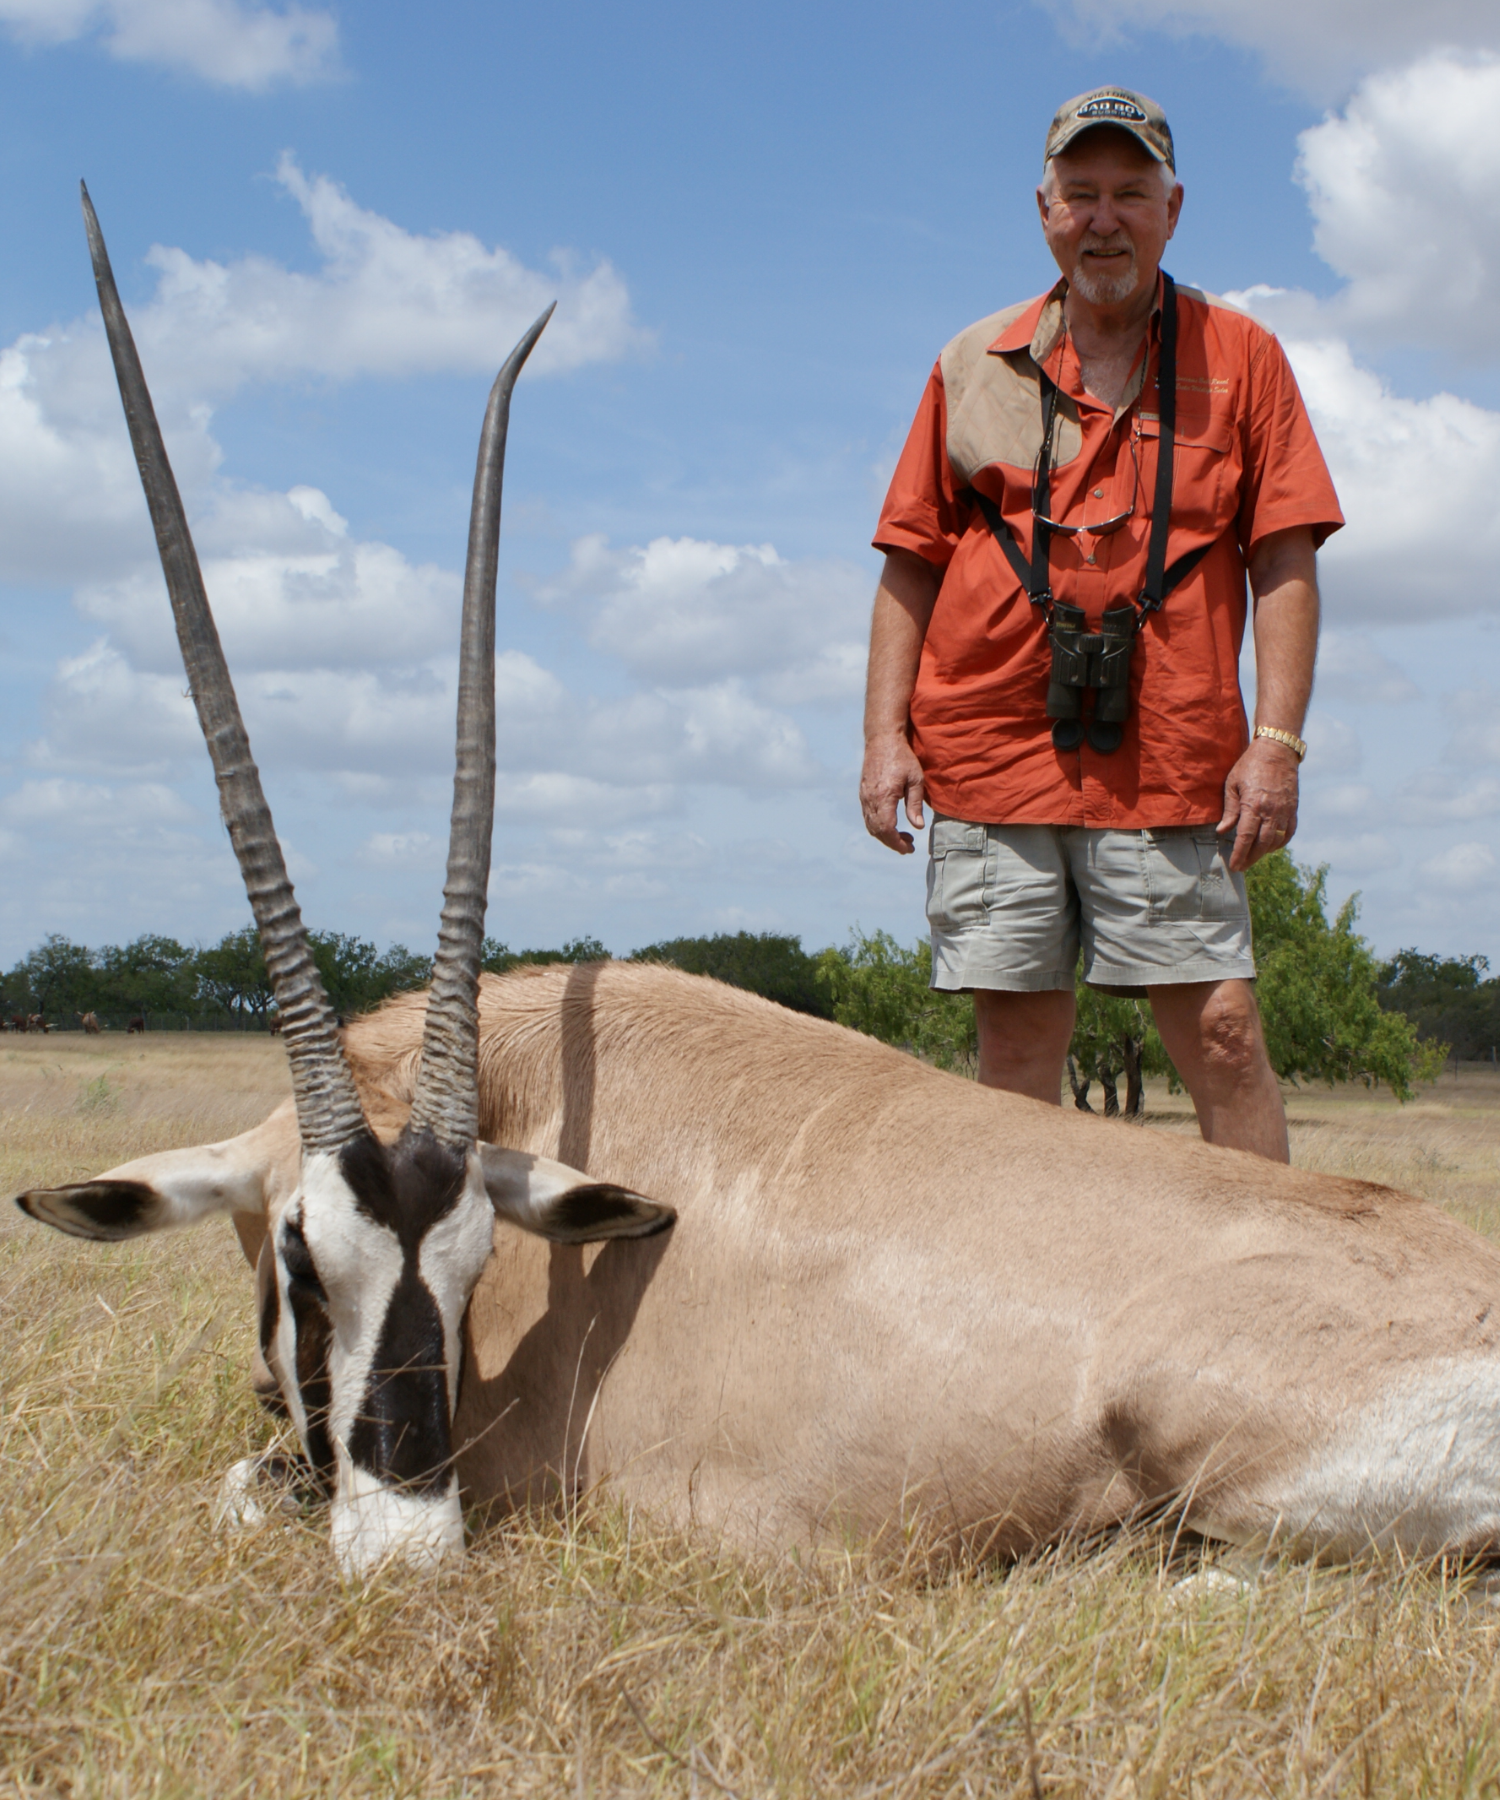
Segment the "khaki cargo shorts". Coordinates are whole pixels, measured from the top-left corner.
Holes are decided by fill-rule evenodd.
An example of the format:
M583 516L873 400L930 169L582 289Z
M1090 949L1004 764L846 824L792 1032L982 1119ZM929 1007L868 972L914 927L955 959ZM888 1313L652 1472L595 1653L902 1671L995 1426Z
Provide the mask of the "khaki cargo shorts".
M1227 867L1231 840L1220 841L1213 825L1139 830L973 824L933 815L926 904L933 949L932 987L952 991L980 988L1022 992L1072 989L1081 947L1085 980L1097 989L1140 996L1148 986L1254 977L1245 879Z

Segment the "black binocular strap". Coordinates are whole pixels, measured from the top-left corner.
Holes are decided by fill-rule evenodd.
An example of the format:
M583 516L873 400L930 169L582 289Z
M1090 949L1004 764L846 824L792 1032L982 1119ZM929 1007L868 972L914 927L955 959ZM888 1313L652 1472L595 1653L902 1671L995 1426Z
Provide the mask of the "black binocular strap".
M1158 382L1160 438L1145 582L1138 605L1142 615L1160 608L1166 596L1199 565L1213 545L1203 545L1166 566L1174 467L1176 406L1177 299L1174 279L1164 272ZM1049 569L1050 531L1034 516L1033 558L1029 565L997 505L975 488L968 488L963 496L973 499L1033 604L1048 607L1052 600ZM1038 463L1035 497L1035 511L1045 511L1050 502L1050 455L1058 391L1044 371L1039 371L1043 390L1043 441Z

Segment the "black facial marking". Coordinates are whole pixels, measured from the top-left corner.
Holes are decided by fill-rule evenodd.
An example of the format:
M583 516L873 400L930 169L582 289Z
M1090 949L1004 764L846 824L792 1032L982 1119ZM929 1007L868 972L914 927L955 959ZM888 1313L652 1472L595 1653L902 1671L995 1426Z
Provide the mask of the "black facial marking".
M296 1380L306 1421L305 1448L309 1462L325 1486L331 1486L334 1477L335 1461L328 1423L332 1395L328 1364L332 1335L331 1320L321 1299L291 1283L288 1296L295 1332Z
M639 1238L653 1235L675 1224L675 1211L613 1184L593 1183L569 1189L548 1204L541 1222L541 1235L554 1242L579 1244L615 1238Z
M287 1220L282 1231L282 1262L288 1276L289 1290L301 1289L305 1295L326 1304L326 1295L310 1252L299 1220Z
M146 1183L124 1180L90 1182L55 1190L36 1190L17 1196L16 1204L30 1216L65 1233L97 1241L120 1241L149 1229L150 1218L159 1201L155 1191Z
M362 1407L349 1437L348 1450L356 1465L390 1482L428 1491L446 1486L450 1476L451 1437L444 1337L439 1309L418 1273L421 1244L428 1230L451 1211L464 1190L465 1157L440 1145L429 1133L405 1134L391 1150L384 1149L368 1136L355 1140L340 1153L341 1171L362 1213L396 1233L402 1254L402 1271L387 1310Z
M441 1146L429 1132L404 1133L396 1145L387 1150L368 1134L361 1134L340 1151L340 1168L361 1212L396 1233L404 1249L416 1249L430 1227L452 1210L462 1192L466 1168L464 1155Z
M444 1337L437 1305L416 1272L414 1259L407 1259L388 1309L364 1400L347 1444L353 1462L386 1480L421 1490L445 1487L450 1475L451 1439Z

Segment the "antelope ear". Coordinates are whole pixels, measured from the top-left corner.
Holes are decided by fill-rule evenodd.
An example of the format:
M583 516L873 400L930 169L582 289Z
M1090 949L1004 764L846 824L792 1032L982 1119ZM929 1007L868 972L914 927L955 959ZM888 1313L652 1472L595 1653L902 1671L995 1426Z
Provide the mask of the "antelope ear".
M16 1197L16 1204L31 1217L69 1235L99 1241L121 1241L160 1228L163 1199L150 1185L140 1181L103 1178L90 1182L49 1190L33 1190Z
M162 1229L189 1226L216 1212L263 1212L276 1149L291 1153L290 1170L296 1171L296 1134L289 1101L259 1128L221 1143L159 1153L121 1166L88 1181L52 1189L32 1190L17 1196L17 1205L32 1218L70 1235L97 1241L119 1241Z
M479 1149L488 1194L497 1216L547 1240L565 1244L581 1244L617 1238L640 1238L665 1230L676 1221L675 1210L614 1184L595 1181L580 1171L554 1161L481 1143Z

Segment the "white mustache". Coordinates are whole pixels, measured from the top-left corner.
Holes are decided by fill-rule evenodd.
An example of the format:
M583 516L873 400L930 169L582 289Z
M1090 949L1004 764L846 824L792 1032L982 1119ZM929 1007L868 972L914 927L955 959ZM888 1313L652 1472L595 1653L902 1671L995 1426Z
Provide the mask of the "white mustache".
M1085 235L1080 244L1080 254L1125 252L1134 255L1134 247L1130 240L1125 236L1104 238Z

